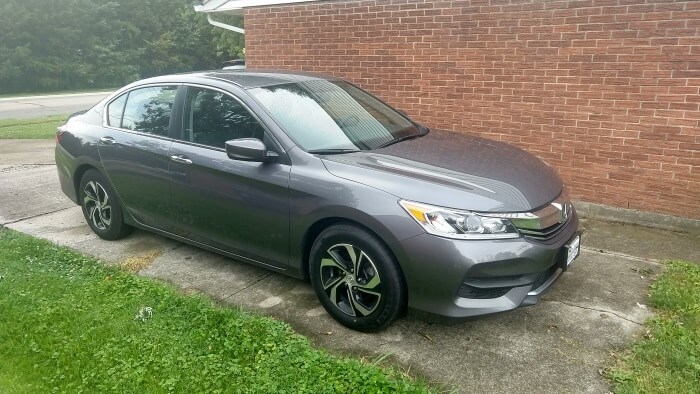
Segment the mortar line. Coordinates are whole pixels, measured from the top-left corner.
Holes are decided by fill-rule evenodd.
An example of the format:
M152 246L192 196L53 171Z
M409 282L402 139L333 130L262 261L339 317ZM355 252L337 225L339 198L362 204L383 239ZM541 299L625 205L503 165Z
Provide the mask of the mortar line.
M76 206L72 206L52 211L25 217L8 222L4 223L0 223L0 226L7 227L5 226L13 224L26 220L28 220L47 215L71 209L79 205L74 205Z
M541 299L541 301L557 303L560 303L568 306L573 307L589 310L602 313L607 313L615 316L628 322L633 323L639 326L643 326L643 323L632 320L617 313L612 311L602 309L598 309L584 306L571 303L564 301L555 300L547 299Z

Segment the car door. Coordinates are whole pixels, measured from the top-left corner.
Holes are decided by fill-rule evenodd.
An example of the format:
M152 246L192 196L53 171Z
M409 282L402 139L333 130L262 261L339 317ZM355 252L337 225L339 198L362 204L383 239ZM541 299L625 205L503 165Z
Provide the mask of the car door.
M172 113L178 85L138 87L123 94L108 104L104 136L98 141L98 150L103 167L129 213L141 224L167 231L171 227L170 204L170 183L168 169L170 161L168 154L172 143L170 136L172 125Z
M181 137L171 145L169 165L173 213L177 223L175 233L182 236L237 255L280 268L288 264L289 242L289 207L288 190L290 166L284 162L284 156L262 124L240 100L225 92L202 87L188 86L184 95ZM239 138L257 138L263 140L269 149L277 151L281 156L276 160L262 163L233 160L226 155L225 141Z

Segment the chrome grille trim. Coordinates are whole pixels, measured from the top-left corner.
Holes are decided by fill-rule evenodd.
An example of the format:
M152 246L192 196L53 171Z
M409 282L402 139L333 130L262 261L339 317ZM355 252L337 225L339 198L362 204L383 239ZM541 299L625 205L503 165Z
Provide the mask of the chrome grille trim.
M500 217L508 218L523 236L540 240L547 240L553 238L561 232L572 215L573 211L573 207L569 199L568 191L564 188L559 196L550 203L535 211L531 212L504 214L496 215Z

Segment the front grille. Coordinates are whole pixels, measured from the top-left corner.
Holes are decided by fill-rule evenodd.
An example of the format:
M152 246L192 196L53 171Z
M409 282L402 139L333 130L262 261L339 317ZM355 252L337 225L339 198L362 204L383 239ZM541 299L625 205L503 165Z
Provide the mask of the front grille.
M507 216L524 237L541 241L546 241L554 238L564 229L573 216L575 216L575 211L566 194L562 192L563 193L552 202L534 211Z
M557 223L549 227L542 229L534 230L536 229L518 229L523 235L524 237L543 241L551 239L557 236L566 226L566 225L571 218L570 217L563 223Z
M481 299L488 299L497 298L502 296L512 289L512 287L503 287L481 288L476 287L472 286L462 283L458 290L458 296L462 298Z

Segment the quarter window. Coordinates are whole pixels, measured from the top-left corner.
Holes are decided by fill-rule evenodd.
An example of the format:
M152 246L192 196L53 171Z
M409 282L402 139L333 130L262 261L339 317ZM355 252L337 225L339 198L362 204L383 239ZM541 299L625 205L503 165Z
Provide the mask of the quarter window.
M227 94L202 88L188 87L184 108L185 124L183 139L187 141L218 148L225 148L225 142L232 139L251 138L264 139L264 129L253 115L237 100Z
M126 100L128 94L124 94L112 102L108 106L108 125L115 127L120 128Z
M121 128L163 136L167 136L168 132L172 108L175 98L177 87L173 86L166 86L162 87L152 87L137 89L130 91L124 109L121 124Z

